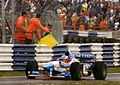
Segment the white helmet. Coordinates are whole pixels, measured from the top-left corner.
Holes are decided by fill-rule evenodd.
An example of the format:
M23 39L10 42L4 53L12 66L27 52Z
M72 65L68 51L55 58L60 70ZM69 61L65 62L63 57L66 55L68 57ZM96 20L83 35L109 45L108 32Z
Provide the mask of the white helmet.
M65 55L60 58L61 59L68 59L69 57Z

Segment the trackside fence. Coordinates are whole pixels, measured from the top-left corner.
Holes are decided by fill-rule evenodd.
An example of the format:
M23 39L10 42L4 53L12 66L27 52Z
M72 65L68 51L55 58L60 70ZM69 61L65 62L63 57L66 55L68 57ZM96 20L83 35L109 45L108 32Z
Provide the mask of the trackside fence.
M57 45L53 48L52 49L45 45L30 44L26 45L14 44L0 44L0 71L6 71L21 70L25 70L26 64L26 62L30 60L34 60L34 59L38 61L39 66L43 66L43 64L44 64L52 59L52 57L57 58L64 54L64 52L68 49L73 53L79 53L92 54L96 55L97 60L100 61L104 61L107 65L108 66L120 66L120 43L87 43L85 44L61 44Z

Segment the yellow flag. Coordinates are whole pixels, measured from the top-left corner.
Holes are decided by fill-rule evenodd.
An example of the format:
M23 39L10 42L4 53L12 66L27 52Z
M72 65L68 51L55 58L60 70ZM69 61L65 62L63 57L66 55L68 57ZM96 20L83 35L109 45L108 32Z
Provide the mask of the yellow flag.
M50 47L51 48L53 48L57 43L58 45L58 41L50 34L48 34L48 35L44 37L39 41L38 40L38 44L44 44Z

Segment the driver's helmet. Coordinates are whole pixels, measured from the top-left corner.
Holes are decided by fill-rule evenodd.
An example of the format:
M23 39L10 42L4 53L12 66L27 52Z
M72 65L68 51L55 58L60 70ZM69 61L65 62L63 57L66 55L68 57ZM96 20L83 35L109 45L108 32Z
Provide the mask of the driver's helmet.
M67 60L69 57L65 55L61 57L60 60Z
M59 58L56 60L69 60L70 58L69 59L70 54L71 53L67 50L64 55L63 55Z
M66 51L65 54L67 56L71 55L70 54L69 51Z

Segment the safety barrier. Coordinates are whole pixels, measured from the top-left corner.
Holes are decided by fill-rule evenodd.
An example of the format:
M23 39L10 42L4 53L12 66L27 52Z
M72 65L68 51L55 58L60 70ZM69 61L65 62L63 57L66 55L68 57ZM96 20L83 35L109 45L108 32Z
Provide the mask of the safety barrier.
M119 36L120 32L119 34L120 31L113 31L115 32L110 31L102 32L94 31L90 32L86 31L81 31L75 30L77 31L69 30L65 30L63 31L64 39L64 43L97 43L95 42L100 43L119 43L120 41L120 40L116 39L119 38L120 38L120 34Z
M56 56L60 57L58 56L64 55L62 54L66 51L67 47L66 45L60 45L56 46L52 49L51 49L48 47L44 45L37 45L31 44L29 45L25 44L27 45L14 44L16 45L10 44L0 44L0 70L6 71L9 70L24 70L26 65L26 61L32 60L36 59L40 66L46 62L50 61L52 58L52 57Z
M64 52L68 49L73 53L79 53L92 54L96 55L96 59L100 61L104 61L107 65L108 66L120 66L120 43L88 43L84 44L61 44L57 45L53 48L52 49L45 45L28 44L24 45L16 44L15 45L11 44L0 44L0 71L4 71L17 70L25 70L26 62L27 61L36 59L38 63L40 67L41 66L45 63L51 60L53 58L51 57L57 58L64 54Z

